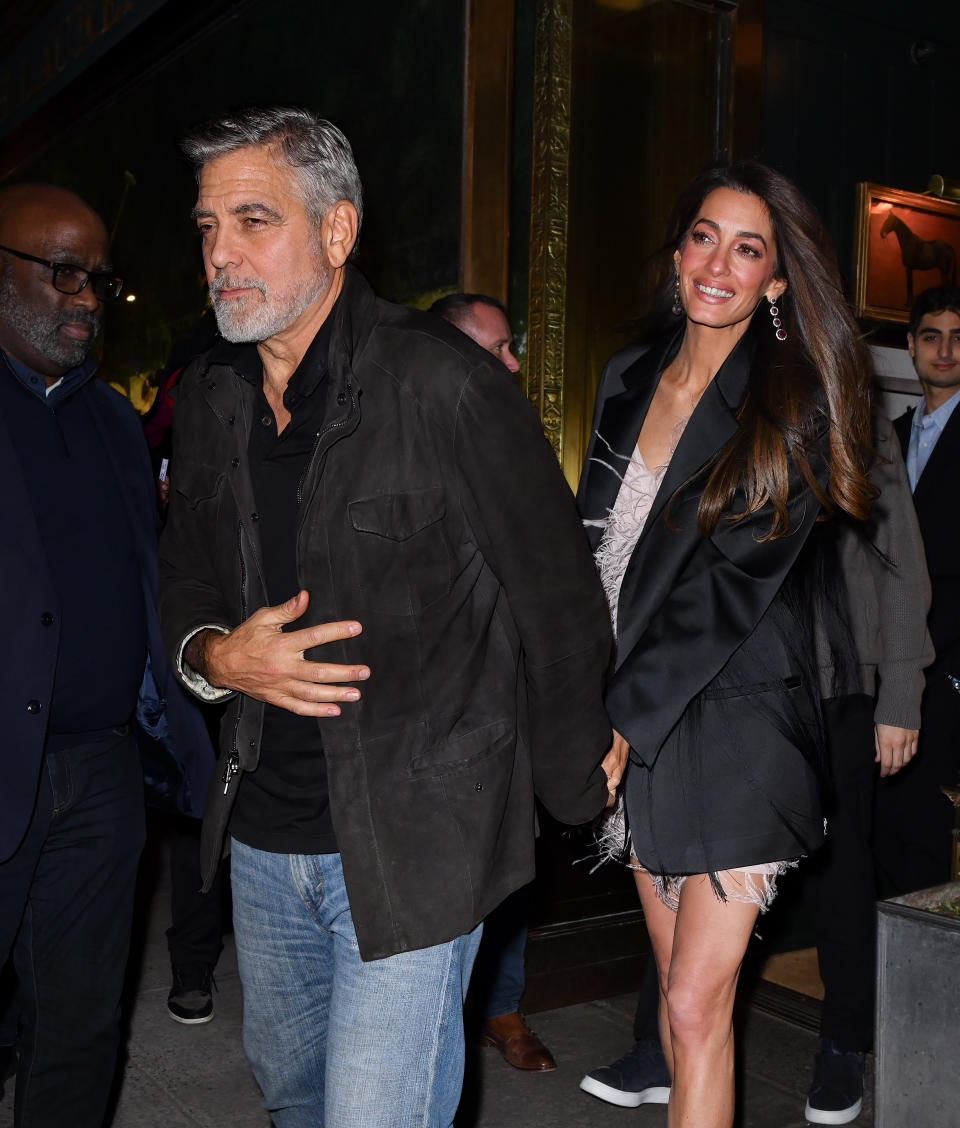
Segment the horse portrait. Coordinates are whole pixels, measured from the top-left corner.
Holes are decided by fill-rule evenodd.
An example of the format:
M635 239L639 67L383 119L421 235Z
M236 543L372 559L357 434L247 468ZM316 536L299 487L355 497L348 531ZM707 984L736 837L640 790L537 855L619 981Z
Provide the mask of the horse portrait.
M855 308L857 315L880 321L906 322L915 295L930 286L957 283L957 262L960 257L960 203L862 182L858 187L857 227L854 264Z
M891 208L880 230L881 239L885 239L888 234L894 234L899 244L901 259L906 276L906 305L911 306L914 298L913 275L915 271L938 270L940 275L939 284L956 284L956 255L953 247L946 241L939 239L926 240L919 238Z

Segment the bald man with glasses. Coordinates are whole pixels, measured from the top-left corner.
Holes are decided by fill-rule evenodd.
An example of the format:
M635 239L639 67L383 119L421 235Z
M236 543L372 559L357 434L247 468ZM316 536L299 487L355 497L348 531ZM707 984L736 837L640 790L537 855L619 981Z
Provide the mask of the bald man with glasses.
M126 400L96 378L92 352L107 301L120 295L123 283L111 264L106 230L100 218L74 193L47 185L27 184L0 189L0 589L0 726L0 967L10 959L16 973L15 1001L19 1022L15 1123L33 1128L98 1128L103 1122L118 1056L120 995L128 952L136 870L144 837L143 780L137 728L152 736L149 780L172 808L200 815L212 758L200 716L175 685L162 653L156 609L156 515L150 463L137 417Z
M40 264L51 271L50 282L54 289L61 293L72 296L80 293L90 284L92 293L101 301L112 300L119 296L123 287L123 279L115 275L112 270L98 271L91 271L72 263L50 260L20 251L10 247L0 245L0 250L21 260Z

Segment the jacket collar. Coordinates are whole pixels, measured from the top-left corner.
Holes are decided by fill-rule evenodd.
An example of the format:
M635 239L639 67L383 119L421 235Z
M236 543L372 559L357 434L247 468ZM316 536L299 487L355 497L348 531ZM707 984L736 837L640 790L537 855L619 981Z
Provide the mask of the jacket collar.
M367 281L360 271L348 263L345 268L343 286L334 314L334 322L329 357L330 375L335 384L356 382L356 367L375 327L378 319L375 294Z
M11 372L25 388L52 407L71 395L93 377L99 365L95 357L89 356L79 365L65 373L48 393L45 378L6 352L0 349L0 354Z
M341 292L330 315L332 321L328 358L329 370L332 377L345 381L365 347L377 321L376 297L371 287L359 270L348 263L345 268ZM233 344L219 337L207 354L206 368L226 364L248 383L258 387L262 377L262 363L254 344Z
M649 614L642 581L645 570L641 562L665 536L682 536L686 542L696 538L695 507L688 507L685 526L675 531L666 525L665 510L672 497L694 483L738 429L737 415L748 383L755 342L749 330L736 345L702 395L676 447L622 581L619 601L618 638L618 661L628 654L642 633ZM675 338L643 355L624 374L625 391L606 401L597 429L603 441L597 442L595 450L607 450L606 443L627 460L631 456L662 371L675 353L680 341ZM597 482L588 491L584 513L593 518L603 517L614 504L626 463L616 459L617 472L596 473ZM666 590L673 580L660 575L657 586L646 585L649 592ZM681 561L683 553L670 553L670 560Z
M736 432L738 424L737 415L747 388L751 363L755 350L754 339L749 329L730 353L704 392L692 413L674 452L647 521L647 526L653 526L675 492L704 469Z
M330 316L332 320L328 357L329 374L333 385L351 383L354 362L362 351L376 323L376 297L362 274L348 263L345 269L343 287ZM199 378L206 399L219 418L229 418L229 403L234 397L216 378L218 368L226 368L235 373L247 389L259 389L262 378L262 364L255 344L233 344L219 337L203 359ZM240 395L244 403L256 402L243 388ZM304 359L310 354L311 344ZM316 337L325 331L323 327Z
M597 426L581 499L582 514L590 522L602 521L614 503L662 373L676 354L682 342L682 333L675 333L661 339L624 371L621 380L625 390L605 400ZM691 417L676 449L646 524L648 530L675 490L700 470L735 432L737 424L736 416L745 393L755 346L752 330L748 329L729 355L707 388ZM598 526L593 525L591 541L594 548L600 535Z
M661 373L679 346L680 333L658 341L622 372L620 380L624 390L607 398L603 404L591 442L579 497L581 512L587 524L588 538L593 549L599 541L602 523L614 503Z
M321 324L296 368L289 378L288 387L298 395L309 395L327 374L330 343L335 316L340 302L339 296L329 317ZM262 385L263 363L256 343L233 343L219 336L210 351L210 363L228 365L246 382L258 388Z
M322 457L329 445L351 432L358 424L360 389L357 374L357 365L377 322L376 296L362 274L348 263L345 271L343 287L333 311L328 358L330 387L326 420L302 487L303 499L309 498L319 482ZM233 345L220 339L206 354L197 376L202 396L220 422L234 431L235 455L244 463L262 375L262 365L254 346ZM254 510L252 489L247 474L229 478L242 513ZM251 539L259 554L257 530L250 529Z

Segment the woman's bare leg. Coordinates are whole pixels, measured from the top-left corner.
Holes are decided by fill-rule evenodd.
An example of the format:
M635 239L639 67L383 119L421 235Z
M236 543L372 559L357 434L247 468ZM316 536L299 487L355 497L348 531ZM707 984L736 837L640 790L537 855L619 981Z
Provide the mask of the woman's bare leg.
M668 1115L668 1128L731 1128L734 1114L734 1050L732 1023L733 1004L740 968L759 910L757 905L733 900L719 901L707 875L688 876L681 889L679 910L675 913L660 900L647 872L634 873L659 974L661 994L660 1026L662 1047L673 1079ZM719 875L724 887L735 895L743 890L743 875L733 872Z
M672 1078L674 1071L673 1053L667 1011L667 987L677 914L659 899L648 872L635 870L634 877L644 914L647 929L651 943L652 953L657 965L660 990L659 1021L661 1046Z
M669 1128L731 1128L734 1115L734 1046L732 1020L735 993L742 961L760 908L756 904L718 899L707 875L688 876L681 889L667 983L667 1004L674 1069L668 1120ZM730 893L743 888L742 874L720 874L724 886Z

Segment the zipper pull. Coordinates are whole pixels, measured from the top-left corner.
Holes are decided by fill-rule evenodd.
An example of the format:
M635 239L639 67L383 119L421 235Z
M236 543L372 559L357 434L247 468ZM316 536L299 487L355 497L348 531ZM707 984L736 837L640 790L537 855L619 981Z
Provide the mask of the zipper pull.
M226 795L233 777L239 770L239 758L235 750L231 754L225 766L221 777L224 784L223 794Z

